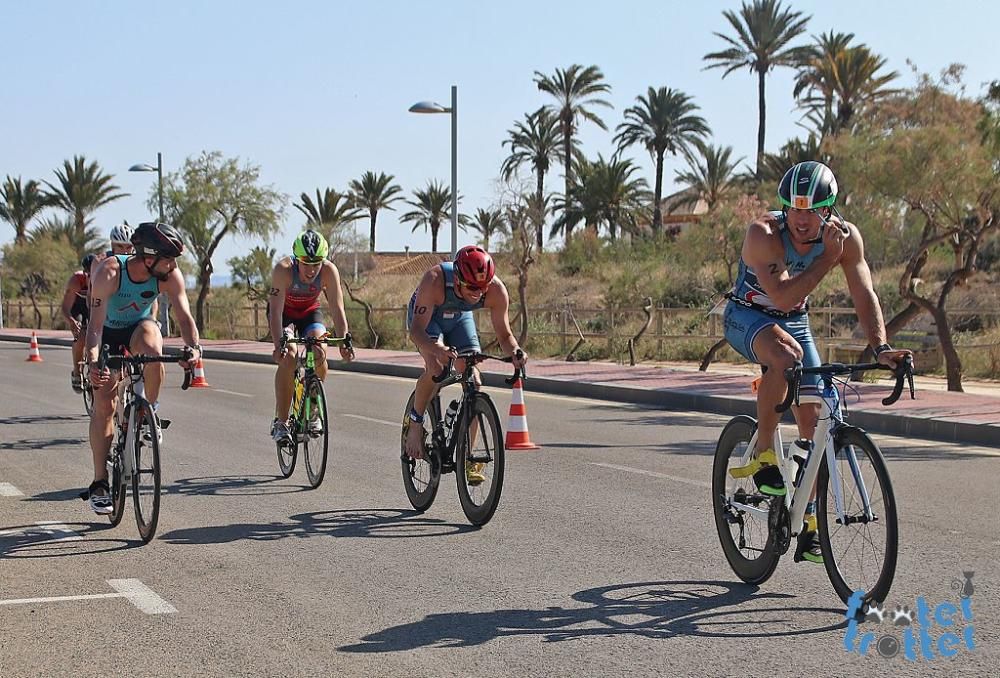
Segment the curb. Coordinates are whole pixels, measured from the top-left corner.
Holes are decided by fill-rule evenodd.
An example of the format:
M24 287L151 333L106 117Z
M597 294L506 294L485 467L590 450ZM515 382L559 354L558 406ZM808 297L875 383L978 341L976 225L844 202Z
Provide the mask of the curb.
M542 377L529 377L524 383L525 391L641 405L674 411L693 411L732 416L743 415L756 416L756 403L751 399L722 396L712 396L680 391L660 390L571 381ZM850 411L847 418L850 424L875 433L1000 448L1000 426L978 424L859 411ZM414 366L361 361L345 364L338 361L328 363L331 370L415 379L423 372L422 368ZM272 364L271 355L229 350L216 350L206 347L204 357L210 360ZM484 385L503 388L506 375L483 371L482 377ZM73 340L58 338L38 338L39 344L71 346ZM0 333L0 340L29 343L31 338Z

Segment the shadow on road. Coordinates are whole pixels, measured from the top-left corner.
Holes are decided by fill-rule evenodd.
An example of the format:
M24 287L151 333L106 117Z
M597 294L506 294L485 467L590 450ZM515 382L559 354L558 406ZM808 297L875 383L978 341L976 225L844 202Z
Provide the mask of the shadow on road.
M337 537L372 538L406 538L437 537L473 531L478 529L470 525L451 523L439 519L431 518L412 510L384 509L350 509L344 510L298 514L290 517L290 522L277 522L250 524L246 523L175 530L165 534L160 538L169 543L191 545L229 543L244 540L268 541L292 538Z
M285 494L305 491L311 489L306 485L297 485L285 483L272 485L271 483L286 480L279 475L270 476L256 475L230 476L196 477L180 479L163 488L164 493L169 494L207 496L246 496L272 494Z
M19 415L8 417L0 417L0 425L21 425L50 424L62 422L71 422L78 423L82 420L85 421L90 420L86 414L74 415L52 415L33 414L29 415Z
M99 523L87 523L37 524L7 527L0 527L0 559L25 558L47 558L89 555L119 551L143 545L140 539L129 540L106 538L90 538L104 532L111 528L110 524L106 521ZM72 532L67 532L64 528L68 528Z
M40 450L52 448L77 448L81 446L89 446L89 440L86 438L46 438L28 439L26 438L14 441L0 443L0 451L7 450Z
M705 581L665 581L616 585L585 590L572 595L572 599L583 606L432 614L419 621L392 627L363 637L359 643L340 647L341 651L359 653L397 652L426 647L461 647L476 646L501 637L537 635L547 642L558 642L598 636L639 636L654 639L667 639L677 636L764 638L829 632L846 626L842 610L806 607L758 606L762 602L770 603L795 598L788 594L771 593L757 594L757 587L731 582Z

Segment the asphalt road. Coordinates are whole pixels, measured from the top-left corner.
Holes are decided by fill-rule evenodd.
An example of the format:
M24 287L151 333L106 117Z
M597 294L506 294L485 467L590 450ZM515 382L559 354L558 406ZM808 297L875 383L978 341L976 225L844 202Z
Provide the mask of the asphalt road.
M163 415L174 420L163 445L165 493L157 538L142 547L129 503L122 525L112 530L76 497L92 477L82 400L68 388L69 350L44 346L42 363L25 363L25 345L0 342L0 676L59 675L81 672L116 675L614 676L697 675L996 675L1000 662L1000 540L994 524L1000 455L996 450L882 437L899 505L902 552L888 606L916 609L918 596L932 604L961 601L952 583L973 571L972 622L958 618L958 632L972 625L975 649L961 645L953 658L907 659L846 653L844 610L821 566L784 560L771 580L759 588L742 585L731 572L717 543L708 490L712 452L725 417L528 393L530 434L543 450L510 453L501 506L491 523L479 531L467 526L451 476L444 477L435 505L422 516L409 509L399 472L399 418L412 381L333 372L327 382L335 431L326 481L309 491L301 463L289 480L280 479L270 438L273 367L213 361L208 378L214 388L180 392L180 371L172 370L161 398ZM902 638L904 629L887 622L861 625L859 631ZM502 414L507 412L509 392L490 390ZM935 644L947 628L930 629Z

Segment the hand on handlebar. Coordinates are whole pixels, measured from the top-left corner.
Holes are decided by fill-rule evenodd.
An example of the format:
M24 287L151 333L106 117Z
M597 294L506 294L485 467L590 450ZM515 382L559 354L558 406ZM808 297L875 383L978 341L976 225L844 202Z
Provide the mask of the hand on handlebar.
M529 359L527 355L520 347L514 351L511 357L511 361L513 366L518 369L523 369Z
M898 350L886 350L880 353L876 358L876 362L896 370L905 361L906 357L910 356L912 362L912 351L904 349Z

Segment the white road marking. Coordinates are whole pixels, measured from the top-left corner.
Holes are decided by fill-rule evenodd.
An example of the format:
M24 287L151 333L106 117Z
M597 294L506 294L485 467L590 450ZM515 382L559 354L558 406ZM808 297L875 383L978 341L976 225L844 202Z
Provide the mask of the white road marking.
M347 417L366 421L376 423L382 424L394 427L401 427L401 422L384 420L380 419L372 418L360 415L348 414L344 414L343 416Z
M5 482L0 482L0 496L9 497L24 496L22 492L12 484Z
M227 394L243 397L249 398L253 398L254 396L253 394L249 394L238 392L231 391L223 389L215 388L213 389L215 392Z
M117 590L136 607L147 615L177 613L176 609L138 579L113 579L106 582Z
M84 538L61 522L55 521L36 521L37 527L28 527L10 530L0 531L0 536L24 534L24 535L35 534L55 535L60 534L61 536L50 541L67 541L71 540L76 541Z
M41 532L48 534L60 534L64 535L53 541L77 541L84 538L63 523L56 521L39 521L35 523L39 526Z
M632 467L610 464L594 462L590 462L591 465L627 472L635 473L653 477L671 480L700 487L711 489L711 483L696 480Z
M42 597L18 599L0 600L0 606L7 605L33 604L115 598L123 598L147 615L177 613L176 609L137 579L106 580L117 592L113 593Z

